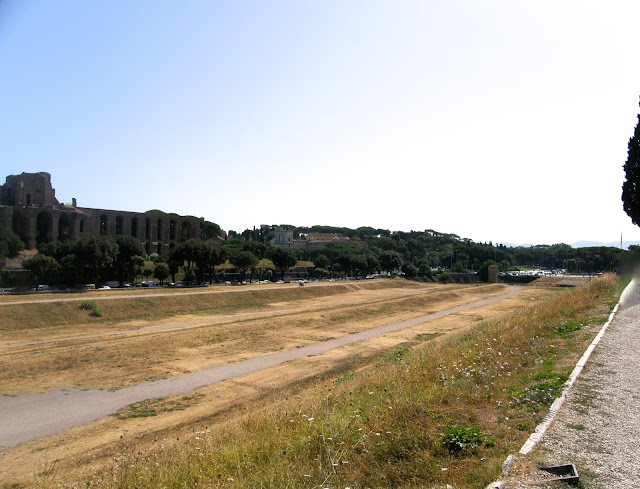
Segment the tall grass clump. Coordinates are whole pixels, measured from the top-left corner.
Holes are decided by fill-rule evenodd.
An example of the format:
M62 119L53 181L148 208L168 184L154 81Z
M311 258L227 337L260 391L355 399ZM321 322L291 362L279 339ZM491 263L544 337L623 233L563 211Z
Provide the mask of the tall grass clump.
M97 301L90 300L86 300L82 302L80 307L83 311L87 309L91 311L90 315L96 317L100 317L104 316L102 311L96 302Z
M359 370L357 375L341 375L338 382L328 378L283 400L277 398L260 410L217 429L197 431L185 444L142 456L133 451L121 453L112 470L91 479L90 488L138 487L295 488L437 487L449 484L456 488L483 487L496 478L506 454L517 451L529 435L525 428L536 425L545 416L545 409L523 409L508 403L514 396L543 382L562 382L595 332L585 327L568 340L557 335L557 326L596 314L607 314L616 293L616 277L605 276L584 286L559 293L522 310L487 321L452 338L441 338L398 349L371 368Z

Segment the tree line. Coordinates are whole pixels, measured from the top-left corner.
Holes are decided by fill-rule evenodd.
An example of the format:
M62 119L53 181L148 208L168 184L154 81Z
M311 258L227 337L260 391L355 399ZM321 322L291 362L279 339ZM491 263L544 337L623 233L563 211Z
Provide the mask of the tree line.
M186 283L217 282L223 280L232 267L235 278L242 282L248 277L275 280L284 278L287 271L302 261L313 277L362 276L380 272L402 272L406 278L426 277L453 272L477 272L485 279L488 265L496 263L503 272L525 268L565 269L570 272L593 273L618 270L640 254L640 248L633 246L627 251L612 247L573 248L566 244L542 245L527 247L509 247L501 244L477 243L465 238L432 230L403 232L365 227L354 229L325 226L302 227L288 226L296 238L304 238L309 232L338 233L351 239L346 242L328 243L325 247L312 250L280 247L267 242L276 228L247 230L238 234L229 231L229 239L221 239L219 225L203 221L202 239L193 239L180 243L164 255L146 255L140 242L128 236L100 236L84 238L76 241L53 242L40 245L38 254L24 261L24 268L30 271L34 282L63 284L69 287L83 283L101 283L109 281L130 282L141 276L154 277L162 283L170 278L174 283L179 275ZM13 254L20 245L9 233L4 233L11 240ZM145 264L150 258L154 263L151 268ZM272 262L265 266L265 258Z

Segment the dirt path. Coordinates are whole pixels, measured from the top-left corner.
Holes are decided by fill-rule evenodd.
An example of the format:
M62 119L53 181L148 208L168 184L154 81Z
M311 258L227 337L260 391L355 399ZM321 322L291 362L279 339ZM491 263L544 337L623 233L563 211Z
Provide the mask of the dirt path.
M382 326L377 328L297 348L264 355L246 360L214 367L157 381L142 383L115 391L87 390L72 388L62 388L43 394L24 394L12 397L0 396L0 450L49 435L58 433L75 426L83 425L113 413L131 404L150 399L188 393L202 387L255 372L308 356L320 355L341 347L373 338L472 309L487 306L520 294L520 290L512 287L506 294L482 299L431 314Z

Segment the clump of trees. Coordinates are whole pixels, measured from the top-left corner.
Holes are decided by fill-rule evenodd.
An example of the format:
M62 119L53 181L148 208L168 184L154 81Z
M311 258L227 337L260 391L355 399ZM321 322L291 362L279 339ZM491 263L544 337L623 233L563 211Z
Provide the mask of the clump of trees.
M23 267L31 272L33 281L37 283L50 283L63 284L70 288L81 283L99 283L112 280L118 280L121 285L126 281L132 281L144 265L144 253L141 243L134 238L126 236L118 236L112 237L100 236L84 238L76 241L55 241L40 245L38 254L24 260Z
M24 244L21 239L10 230L5 229L5 227L0 224L0 262L7 258L12 258L17 256L19 252L24 249Z

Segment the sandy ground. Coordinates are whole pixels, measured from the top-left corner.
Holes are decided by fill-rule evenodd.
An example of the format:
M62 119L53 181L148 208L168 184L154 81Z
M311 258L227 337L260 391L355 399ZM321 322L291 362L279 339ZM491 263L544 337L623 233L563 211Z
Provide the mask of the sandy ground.
M244 327L240 334L245 337L251 329L278 322L279 315L285 314L285 323L315 319L295 337L287 337L288 329L275 327L267 340L237 342L225 353L223 340L219 343L218 358L205 362L201 354L191 358L194 349L183 348L167 358L173 363L172 375L145 382L134 382L122 388L103 390L90 387L70 388L45 376L44 391L18 394L13 387L0 383L0 435L0 485L26 484L41 472L55 468L60 477L73 473L76 478L108 466L125 444L141 451L165 448L195 430L218 424L258 406L296 382L367 364L367 358L422 335L445 334L472 326L480 319L492 317L521 306L545 293L537 288L484 287L437 289L446 293L446 299L421 312L392 310L388 317L349 321L355 307L369 307L391 296L406 299L421 293L433 294L433 287L417 290L353 291L337 299L316 299L304 304L281 304L267 311L252 311L253 318L246 318L246 312L223 318L208 318L143 326L134 333L126 329L115 335L111 331L86 335L79 343L112 342L114 336L126 343L133 338L146 344L150 338L185 332L215 331ZM12 348L31 356L46 347L70 349L81 335L69 337L69 332L60 332L61 338L48 338L46 344L28 341L14 343L2 352L10 353ZM328 312L343 311L347 318L331 327L320 327ZM134 417L149 409L154 409L154 416ZM60 376L61 381L74 377ZM259 346L267 341L268 348ZM199 337L189 336L191 342Z

